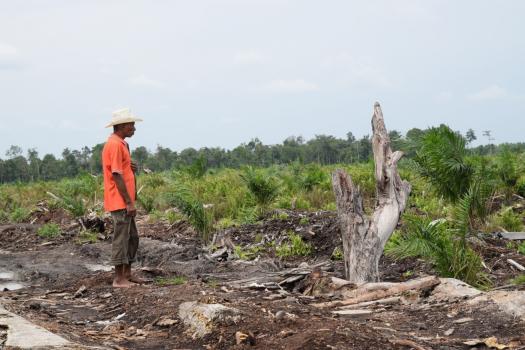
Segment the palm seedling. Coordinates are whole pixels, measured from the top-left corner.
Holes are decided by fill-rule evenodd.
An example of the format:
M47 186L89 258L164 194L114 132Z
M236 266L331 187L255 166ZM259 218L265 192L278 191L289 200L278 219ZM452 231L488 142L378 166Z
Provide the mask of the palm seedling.
M246 185L258 204L265 210L275 199L278 195L279 191L279 182L273 177L264 173L262 170L253 169L252 167L246 167L240 177Z
M174 183L165 195L168 204L177 208L187 217L190 223L200 235L205 242L208 241L213 225L212 215L206 210L203 204L192 192L188 187L180 183Z

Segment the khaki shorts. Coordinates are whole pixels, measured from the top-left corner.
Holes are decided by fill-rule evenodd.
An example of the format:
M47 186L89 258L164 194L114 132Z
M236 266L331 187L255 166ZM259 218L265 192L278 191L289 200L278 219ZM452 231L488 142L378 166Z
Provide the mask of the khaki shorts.
M111 213L113 221L112 254L111 259L111 263L113 266L124 265L128 265L136 261L135 260L139 242L138 231L135 222L135 218L127 215L125 209L113 211Z

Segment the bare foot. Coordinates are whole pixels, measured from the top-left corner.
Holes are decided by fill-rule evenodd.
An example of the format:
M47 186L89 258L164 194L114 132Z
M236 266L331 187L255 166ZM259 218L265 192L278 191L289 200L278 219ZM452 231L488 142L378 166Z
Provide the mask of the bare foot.
M113 285L114 288L129 288L135 286L136 284L127 280L124 280L120 281L114 280L112 285Z

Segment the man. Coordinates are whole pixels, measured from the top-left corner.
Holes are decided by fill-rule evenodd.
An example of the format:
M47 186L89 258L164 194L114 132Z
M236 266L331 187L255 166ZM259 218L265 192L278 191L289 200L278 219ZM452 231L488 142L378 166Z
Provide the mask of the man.
M102 157L104 181L104 204L105 210L111 213L114 229L112 241L112 252L111 261L115 268L115 276L113 282L113 288L126 288L145 281L131 274L131 265L135 260L139 239L135 220L136 210L135 206L136 194L136 184L135 179L136 165L131 159L128 143L123 139L134 136L135 129L135 123L142 120L133 115L128 107L113 112L111 122L105 127L113 127L113 133L109 137L102 151Z

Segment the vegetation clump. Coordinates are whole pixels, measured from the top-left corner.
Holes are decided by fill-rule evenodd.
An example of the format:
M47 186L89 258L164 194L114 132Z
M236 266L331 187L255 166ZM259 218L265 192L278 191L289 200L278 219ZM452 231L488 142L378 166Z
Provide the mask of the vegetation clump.
M60 226L54 223L49 223L42 225L37 231L38 236L42 238L48 239L52 239L57 237L61 235L61 231Z
M312 252L312 248L311 244L304 242L301 236L292 232L288 232L288 242L282 243L275 248L276 255L282 258L305 256L309 256Z
M457 231L445 220L431 220L427 218L407 215L404 219L406 225L403 232L398 232L394 234L385 248L385 254L393 257L399 259L414 257L422 258L432 263L439 274L444 277L448 277L457 278L475 286L484 287L488 286L490 282L484 273L481 258L473 249L469 247L464 237L458 236Z
M246 167L241 175L241 179L242 179L257 202L263 209L267 209L270 204L275 200L279 192L279 185L276 179L272 176L267 174L261 170L250 167Z
M160 286L172 286L185 284L187 280L185 277L181 276L175 276L171 277L158 277L155 279L155 283Z

